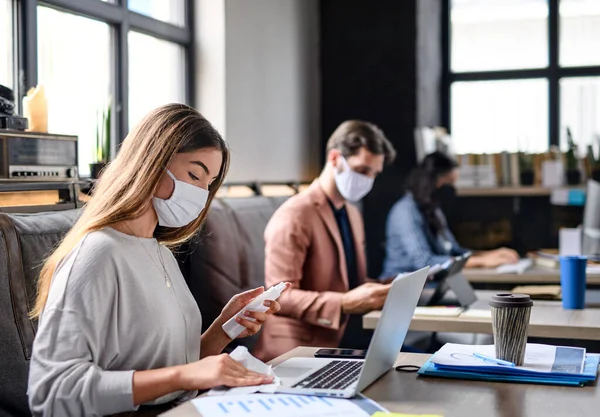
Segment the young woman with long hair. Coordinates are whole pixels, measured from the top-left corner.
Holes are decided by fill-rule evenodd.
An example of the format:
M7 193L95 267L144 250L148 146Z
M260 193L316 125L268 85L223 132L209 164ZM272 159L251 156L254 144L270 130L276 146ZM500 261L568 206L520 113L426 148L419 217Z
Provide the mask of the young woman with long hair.
M390 277L402 272L407 272L445 262L453 256L458 256L470 251L461 247L448 227L445 216L441 209L441 202L446 195L445 200L453 200L456 194L454 186L458 175L456 161L441 152L435 152L426 156L419 166L410 174L406 186L406 194L392 208L388 215L386 230L386 255L382 277ZM495 267L502 264L518 262L519 256L513 249L501 248L496 250L476 252L468 261L466 267Z
M135 410L140 404L159 404L184 400L194 395L196 391L222 385L234 386L255 385L271 381L269 377L251 372L226 355L219 355L230 340L220 326L265 289L261 287L235 296L224 308L219 318L202 335L200 311L185 282L170 248L176 247L197 233L205 218L211 203L227 172L230 155L227 144L209 122L195 110L182 104L172 104L158 108L147 115L126 138L115 160L109 165L96 185L91 199L76 223L44 265L39 280L37 300L31 316L39 318L39 326L33 348L28 391L30 406L34 415L105 415ZM270 302L267 313L245 312L249 319L238 320L246 329L239 337L246 337L257 333L266 319L281 308L277 302Z

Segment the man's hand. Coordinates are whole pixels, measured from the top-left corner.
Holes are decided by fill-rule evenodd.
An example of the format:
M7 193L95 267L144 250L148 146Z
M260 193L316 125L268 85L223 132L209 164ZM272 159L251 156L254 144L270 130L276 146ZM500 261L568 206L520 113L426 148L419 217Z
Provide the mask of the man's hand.
M342 312L346 314L361 314L380 309L382 308L390 288L391 288L391 284L383 285L385 284L373 283L369 282L359 286L348 292L342 297Z
M471 257L467 262L466 267L471 268L471 267L478 268L495 268L501 265L508 264L516 264L519 260L519 254L512 249L504 248L494 250L481 252Z

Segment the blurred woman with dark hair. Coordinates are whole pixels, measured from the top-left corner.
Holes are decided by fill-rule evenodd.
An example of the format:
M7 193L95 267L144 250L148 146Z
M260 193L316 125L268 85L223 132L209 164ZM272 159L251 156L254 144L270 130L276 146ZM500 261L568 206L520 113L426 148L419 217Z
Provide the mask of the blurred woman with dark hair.
M382 276L387 277L403 272L412 271L427 266L444 263L452 257L464 254L469 250L460 246L449 229L444 215L440 207L442 196L448 194L455 194L454 185L458 175L456 162L448 156L440 152L435 152L426 156L420 165L410 175L406 184L407 192L392 208L388 216L386 228L386 257ZM494 250L478 252L469 259L466 267L484 267L491 268L502 264L518 262L519 256L514 250L504 248Z

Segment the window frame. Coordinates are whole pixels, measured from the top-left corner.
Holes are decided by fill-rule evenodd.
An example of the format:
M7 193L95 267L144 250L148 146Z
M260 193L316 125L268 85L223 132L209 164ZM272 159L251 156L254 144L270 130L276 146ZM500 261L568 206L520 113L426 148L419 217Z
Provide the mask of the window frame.
M128 35L129 31L135 31L177 44L184 48L185 64L185 96L186 104L194 104L194 81L195 67L194 44L194 0L185 0L184 5L185 25L182 27L146 16L128 9L128 0L116 0L112 3L96 0L13 0L17 26L16 49L17 75L15 83L18 87L16 92L21 99L30 87L37 85L38 78L37 41L37 7L40 5L106 23L110 26L112 33L112 63L111 67L112 95L114 103L116 150L129 132L129 56Z
M451 71L451 37L452 33L451 12L451 0L443 0L442 11L442 121L451 134L451 87L454 82L485 81L516 80L539 78L544 78L548 80L548 130L549 134L548 143L549 147L553 145L560 146L560 82L561 78L600 76L600 65L569 67L561 67L559 63L560 23L560 0L548 0L548 53L549 63L547 67L543 68L488 71L456 72Z

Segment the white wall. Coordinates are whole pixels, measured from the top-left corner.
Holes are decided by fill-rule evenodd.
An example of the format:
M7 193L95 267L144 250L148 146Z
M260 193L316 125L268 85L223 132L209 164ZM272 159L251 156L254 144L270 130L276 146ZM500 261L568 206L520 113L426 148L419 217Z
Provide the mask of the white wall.
M318 0L201 0L213 4L203 9L211 11L219 22L219 13L224 12L224 73L218 69L220 60L216 45L221 38L216 32L220 30L211 17L210 30L203 23L209 16L198 16L198 61L198 107L222 131L232 148L232 163L228 181L279 181L310 180L319 174L319 123ZM202 4L197 13L202 13Z

